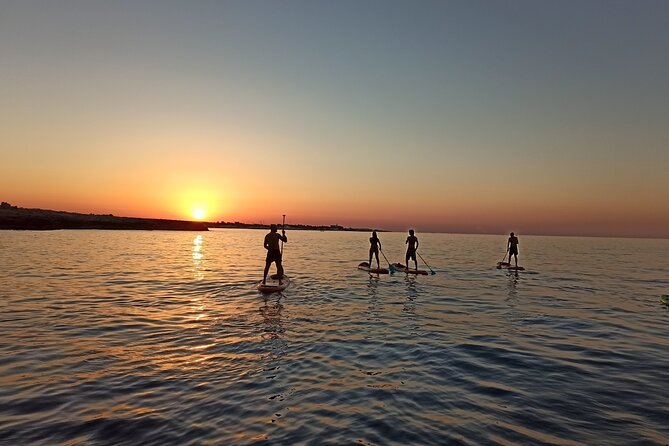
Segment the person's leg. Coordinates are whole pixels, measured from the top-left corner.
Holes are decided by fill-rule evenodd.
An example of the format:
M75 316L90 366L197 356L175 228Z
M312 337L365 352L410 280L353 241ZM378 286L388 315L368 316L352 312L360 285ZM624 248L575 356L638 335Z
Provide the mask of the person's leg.
M371 269L371 265L373 254L373 250L370 246L369 254L369 258L368 265Z
M377 249L375 252L375 253L377 265L377 269L381 269L380 268L379 253ZM371 264L370 265L371 267Z
M266 283L266 279L271 263L270 261L266 261L266 264L264 270L263 279L262 283L264 284Z
M411 257L408 251L405 257L405 264L406 268L409 268L409 261Z
M415 268L417 271L418 269L417 260L417 256L414 252L413 260L414 258Z
M515 252L514 253L515 266L518 267L518 256L517 251Z
M282 284L281 280L282 280L284 274L284 270L282 266L282 261L283 260L279 259L277 260L276 261L277 269L277 273L279 277L279 282L280 286Z

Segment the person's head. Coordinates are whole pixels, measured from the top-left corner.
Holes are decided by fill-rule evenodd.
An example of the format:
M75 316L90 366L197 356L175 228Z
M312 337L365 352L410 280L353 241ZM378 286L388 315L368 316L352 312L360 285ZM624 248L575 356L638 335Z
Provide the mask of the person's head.
M512 232L511 231L510 236L514 237L512 236L515 236L514 232Z
M412 229L409 230L409 235L413 236L414 234L414 230Z
M277 225L275 224L271 224L270 227L270 231L273 232L277 232Z
M372 237L375 238L377 238L377 232L375 231L372 232Z

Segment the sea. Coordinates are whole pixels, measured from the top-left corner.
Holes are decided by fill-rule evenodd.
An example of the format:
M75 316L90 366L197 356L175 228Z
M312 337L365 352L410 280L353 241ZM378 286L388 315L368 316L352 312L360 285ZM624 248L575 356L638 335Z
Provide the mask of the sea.
M283 264L293 283L281 294L263 295L256 290L264 265L263 230L226 229L201 232L71 230L49 231L0 231L0 444L19 445L669 445L669 308L658 299L669 292L669 240L519 236L519 264L527 269L517 273L495 269L505 254L507 236L419 233L419 266L434 275L372 275L356 268L368 258L369 232L288 231ZM404 262L405 233L379 232L384 253L390 262Z

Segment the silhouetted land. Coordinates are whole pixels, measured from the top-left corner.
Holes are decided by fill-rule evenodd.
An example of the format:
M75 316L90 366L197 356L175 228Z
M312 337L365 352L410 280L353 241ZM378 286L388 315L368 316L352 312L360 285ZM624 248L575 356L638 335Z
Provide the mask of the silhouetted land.
M314 225L292 224L286 224L286 230L305 230L328 231L347 231L370 232L374 229L366 228L359 228L345 227L338 225ZM210 228L223 228L256 229L269 229L270 225L268 224L245 223L237 222L211 222L206 224ZM379 232L386 232L383 230L375 229ZM281 228L280 223L277 223L279 229Z
M106 215L86 214L48 210L19 208L3 202L0 206L0 229L35 230L80 229L142 230L170 230L193 231L208 231L207 224L202 222L124 217L118 217L110 214Z
M91 229L122 230L159 230L206 231L210 228L227 228L268 229L270 225L235 222L204 222L126 217L120 217L112 215L85 214L61 211L21 208L2 201L0 205L0 229L21 230ZM299 225L286 225L286 229L297 230L344 231L372 231L367 228L348 228L337 225L323 226Z

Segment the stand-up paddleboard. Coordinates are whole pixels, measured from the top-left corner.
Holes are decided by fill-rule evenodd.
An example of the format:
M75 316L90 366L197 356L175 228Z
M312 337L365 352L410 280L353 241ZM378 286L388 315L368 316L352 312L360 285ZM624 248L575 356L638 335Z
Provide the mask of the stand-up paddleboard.
M408 268L404 265L400 263L394 263L393 265L398 272L403 272L409 274L423 275L427 275L428 273L427 271L423 270L419 270Z
M369 272L369 273L384 274L389 274L389 270L386 268L370 268L370 266L368 262L362 262L358 265L358 269Z
M503 269L517 271L524 271L525 269L524 267L518 266L519 267L513 266L507 262L498 262L497 267L497 269Z
M278 274L271 275L273 276L268 277L265 284L262 283L262 281L257 285L257 289L262 293L268 294L282 291L286 289L290 284L291 280L288 276L284 274L280 282Z
M669 305L669 295L665 294L664 294L660 296L660 302L666 305Z

